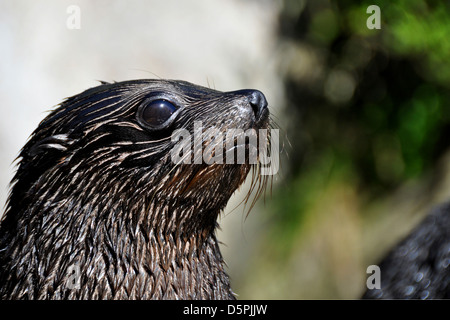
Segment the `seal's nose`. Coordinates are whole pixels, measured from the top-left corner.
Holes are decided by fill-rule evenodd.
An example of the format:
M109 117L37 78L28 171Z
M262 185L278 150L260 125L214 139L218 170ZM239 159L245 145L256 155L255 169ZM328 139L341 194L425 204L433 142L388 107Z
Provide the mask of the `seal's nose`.
M255 119L258 121L267 116L268 114L268 104L266 99L264 95L261 91L252 89L244 89L246 90L241 90L233 92L235 94L242 95L246 96L255 116Z
M250 97L250 105L251 105L255 115L256 119L260 119L261 116L266 112L267 112L268 104L266 99L263 93L257 90L251 90Z

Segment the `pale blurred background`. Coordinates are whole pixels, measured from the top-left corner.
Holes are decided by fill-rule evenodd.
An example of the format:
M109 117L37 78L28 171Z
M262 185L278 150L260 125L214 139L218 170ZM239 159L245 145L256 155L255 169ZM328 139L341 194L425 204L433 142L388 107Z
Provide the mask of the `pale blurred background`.
M50 110L66 97L76 94L103 81L119 81L143 78L164 78L184 80L223 91L254 88L264 92L281 131L282 145L282 171L274 179L273 192L261 200L246 219L244 205L237 205L245 195L245 187L233 198L220 222L219 237L234 290L241 299L357 299L365 288L367 266L375 263L435 205L450 198L449 162L450 102L450 13L448 2L418 0L410 1L349 1L253 0L129 1L1 0L0 5L0 201L4 205L14 169L13 161L31 133ZM381 30L368 30L366 9L372 3L381 7ZM70 5L79 6L81 15L80 29L69 29L66 24L71 15L67 10Z

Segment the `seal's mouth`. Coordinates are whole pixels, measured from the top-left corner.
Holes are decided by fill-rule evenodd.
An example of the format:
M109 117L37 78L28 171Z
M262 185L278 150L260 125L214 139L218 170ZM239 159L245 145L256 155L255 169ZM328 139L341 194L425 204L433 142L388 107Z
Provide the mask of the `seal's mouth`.
M270 144L270 130L267 129L268 123L268 118L265 120L261 120L261 123L246 130L233 128L221 129L215 127L201 128L201 121L194 124L195 129L193 135L187 134L180 139L181 134L176 133L172 137L172 141L179 141L173 146L172 153L172 160L175 164L183 162L185 164L225 164L254 165L258 164L262 153L266 155L266 151ZM264 128L255 129L254 127L260 127Z

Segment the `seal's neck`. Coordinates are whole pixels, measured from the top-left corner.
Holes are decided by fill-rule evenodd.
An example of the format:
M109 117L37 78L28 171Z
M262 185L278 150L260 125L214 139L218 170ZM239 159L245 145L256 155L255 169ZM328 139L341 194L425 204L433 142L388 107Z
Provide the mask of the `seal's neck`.
M80 282L78 287L75 279L77 262L75 260L75 273L67 279L74 289L65 290L64 294L69 298L82 299L223 299L235 299L230 287L229 279L224 270L224 264L219 249L217 240L214 234L210 234L204 239L197 237L186 239L175 238L172 234L166 235L152 232L148 235L142 231L132 236L115 234L118 238L105 240L99 245L95 247L100 250L87 253L88 260L79 261ZM110 261L112 256L116 261ZM91 273L89 277L83 275Z
M16 234L9 233L8 245L2 241L2 246L6 246L0 254L0 261L4 270L0 280L0 293L1 298L64 299L235 299L230 287L229 279L224 270L224 264L215 234L216 219L219 212L189 212L189 216L197 214L210 216L213 223L205 225L191 233L182 233L183 226L173 226L157 217L169 217L168 208L155 198L147 205L141 196L142 202L124 202L122 194L110 199L87 199L74 197L62 198L53 204L43 202L19 212L9 212L7 217L16 217ZM169 214L176 216L183 213L175 210ZM10 223L6 223L1 226L6 227Z

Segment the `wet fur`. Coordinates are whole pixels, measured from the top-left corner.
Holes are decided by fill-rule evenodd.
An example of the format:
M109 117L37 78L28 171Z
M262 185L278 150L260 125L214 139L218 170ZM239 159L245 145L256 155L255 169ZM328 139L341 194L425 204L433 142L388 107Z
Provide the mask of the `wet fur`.
M380 289L369 289L363 294L363 299L450 299L450 203L446 203L434 209L406 238L393 248L379 264L381 283Z

